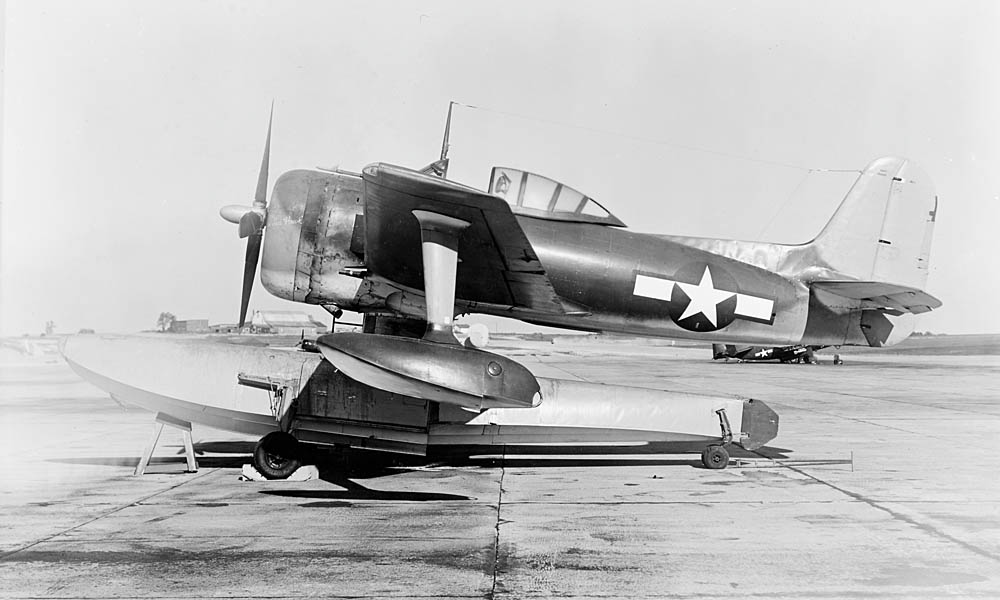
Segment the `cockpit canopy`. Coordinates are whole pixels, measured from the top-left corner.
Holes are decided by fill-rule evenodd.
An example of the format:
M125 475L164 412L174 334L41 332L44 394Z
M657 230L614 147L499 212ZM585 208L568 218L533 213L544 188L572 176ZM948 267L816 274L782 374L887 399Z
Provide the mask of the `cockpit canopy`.
M625 227L624 223L591 198L568 186L543 176L515 169L503 167L493 167L488 192L507 201L514 213L544 219Z

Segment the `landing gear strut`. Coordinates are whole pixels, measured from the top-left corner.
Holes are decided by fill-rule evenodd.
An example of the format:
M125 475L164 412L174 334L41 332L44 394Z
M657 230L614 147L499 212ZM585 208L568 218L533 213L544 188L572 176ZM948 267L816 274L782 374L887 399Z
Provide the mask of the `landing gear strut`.
M722 437L720 443L711 445L705 448L701 454L701 459L704 467L710 469L723 469L727 467L729 462L729 454L725 447L733 441L733 436L731 428L725 409L720 409L716 411L718 416L722 433Z
M298 441L290 433L276 431L268 434L261 439L256 446L253 455L253 463L255 468L268 479L286 479L301 466L301 448Z

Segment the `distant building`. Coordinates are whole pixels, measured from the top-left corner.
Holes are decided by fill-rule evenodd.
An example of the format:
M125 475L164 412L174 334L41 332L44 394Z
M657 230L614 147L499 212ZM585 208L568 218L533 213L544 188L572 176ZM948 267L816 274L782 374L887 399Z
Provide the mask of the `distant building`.
M211 325L209 329L213 333L230 334L235 333L239 333L240 330L237 324L224 323L226 324L219 324Z
M172 333L195 333L208 332L209 330L208 319L193 319L191 320L176 320L172 321L168 331Z
M263 311L255 311L251 320L251 330L255 333L266 333L282 335L301 335L314 336L326 333L327 329L324 324L314 320L305 312L293 311L276 311L267 310Z

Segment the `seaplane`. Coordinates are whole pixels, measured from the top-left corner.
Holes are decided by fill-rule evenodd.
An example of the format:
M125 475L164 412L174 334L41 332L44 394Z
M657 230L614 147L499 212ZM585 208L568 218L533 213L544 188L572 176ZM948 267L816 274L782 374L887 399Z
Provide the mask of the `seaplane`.
M813 240L800 246L635 232L593 198L567 184L521 168L494 166L485 190L447 179L451 106L439 159L420 169L375 162L357 172L341 169L296 169L279 176L268 196L271 119L252 206L225 205L219 213L247 240L239 322L243 327L256 274L268 292L282 299L324 307L337 320L345 310L363 314L362 332L333 332L317 338L308 351L155 336L77 336L65 342L64 358L80 375L121 401L156 412L161 423L199 424L259 436L253 466L267 478L287 478L301 465L305 450L315 446L425 455L444 448L548 445L685 444L700 447L704 467L725 468L731 443L753 452L777 437L778 415L760 399L610 385L538 376L522 363L456 336L455 317L476 312L572 330L769 346L889 346L911 334L915 316L942 305L924 290L938 202L930 177L909 159L882 157L866 166L826 225Z

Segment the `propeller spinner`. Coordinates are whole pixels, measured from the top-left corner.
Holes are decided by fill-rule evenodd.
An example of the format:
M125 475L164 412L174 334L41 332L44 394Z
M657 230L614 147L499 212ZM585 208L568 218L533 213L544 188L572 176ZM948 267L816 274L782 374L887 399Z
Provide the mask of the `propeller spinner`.
M253 205L249 207L241 205L228 205L220 208L220 215L224 220L239 225L239 238L248 238L246 250L240 310L239 326L241 330L245 323L249 300L259 259L260 251L267 213L267 190L271 133L273 118L273 101L272 103L265 145Z

